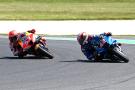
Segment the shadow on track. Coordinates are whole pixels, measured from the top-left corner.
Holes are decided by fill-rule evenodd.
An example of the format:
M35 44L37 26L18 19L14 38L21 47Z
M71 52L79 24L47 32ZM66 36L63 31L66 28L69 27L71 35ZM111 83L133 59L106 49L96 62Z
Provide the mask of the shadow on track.
M49 59L46 57L40 57L30 56L26 56L22 58L15 57L11 57L5 56L7 57L0 57L0 59L10 59L14 60L19 59Z
M66 61L59 61L62 62L75 62L88 63L123 63L125 62L116 61L112 61L108 59L99 61L90 60L92 61L88 60L83 60L77 59L79 60L74 60L70 61L72 60Z

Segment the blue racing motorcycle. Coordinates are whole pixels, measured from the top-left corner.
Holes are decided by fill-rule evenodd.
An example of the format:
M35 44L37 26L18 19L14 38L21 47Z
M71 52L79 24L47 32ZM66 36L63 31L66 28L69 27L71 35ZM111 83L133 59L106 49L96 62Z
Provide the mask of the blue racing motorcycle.
M117 42L118 41L114 39L110 36L102 36L102 39L104 39L105 43L102 48L95 47L95 50L93 56L94 54L94 59L97 60L107 59L111 59L113 61L123 61L127 63L129 62L129 61L128 57L124 54L121 48L121 44Z

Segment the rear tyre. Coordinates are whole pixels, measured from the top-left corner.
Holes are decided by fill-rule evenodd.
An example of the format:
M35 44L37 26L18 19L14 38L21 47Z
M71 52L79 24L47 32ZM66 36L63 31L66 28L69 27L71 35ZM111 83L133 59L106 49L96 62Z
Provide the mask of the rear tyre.
M23 59L24 57L24 55L20 55L22 54L18 55L19 60L20 59Z
M129 61L129 59L125 56L126 55L117 48L114 48L113 51L114 56L115 55L120 59L126 63L130 62Z

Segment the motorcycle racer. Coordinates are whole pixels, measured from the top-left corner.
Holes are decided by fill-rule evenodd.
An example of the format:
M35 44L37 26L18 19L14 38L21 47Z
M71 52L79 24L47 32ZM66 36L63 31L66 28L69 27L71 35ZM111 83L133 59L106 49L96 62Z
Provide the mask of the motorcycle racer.
M25 32L21 33L20 33L15 30L12 30L8 33L9 43L10 48L13 53L14 56L16 56L20 53L19 49L17 45L17 41L19 36L24 36L22 35L31 33L35 34L36 30L34 29L32 29Z
M104 48L105 42L103 38L103 36L106 36L104 35L108 36L112 36L111 32L104 33L97 35L91 35L85 32L82 32L78 34L77 39L78 42L81 46L81 50L86 57L90 60L92 60L95 56L94 57L95 51L95 47L98 47L98 49L104 49L103 46ZM97 53L96 55L98 55Z
M18 54L17 45L16 47L17 43L17 41L16 43L18 36L19 33L15 30L11 30L8 34L9 41L9 45L11 50L15 56Z

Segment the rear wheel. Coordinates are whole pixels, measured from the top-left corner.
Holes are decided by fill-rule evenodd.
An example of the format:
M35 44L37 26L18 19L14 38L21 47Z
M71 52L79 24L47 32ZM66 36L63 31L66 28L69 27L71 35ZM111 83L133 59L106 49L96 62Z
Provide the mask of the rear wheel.
M24 55L20 54L18 56L19 59L23 59L24 57Z
M19 46L18 45L19 54L18 52L18 57L19 59L23 59L25 55L23 53L23 49Z
M120 51L120 49L116 47L116 48L113 49L113 54L123 61L127 63L129 62L129 58L128 60L127 55L126 57L124 53Z

